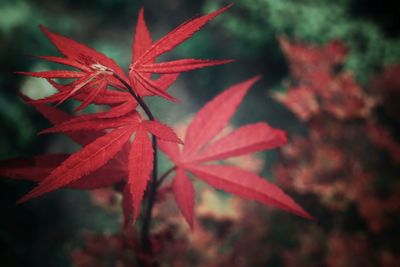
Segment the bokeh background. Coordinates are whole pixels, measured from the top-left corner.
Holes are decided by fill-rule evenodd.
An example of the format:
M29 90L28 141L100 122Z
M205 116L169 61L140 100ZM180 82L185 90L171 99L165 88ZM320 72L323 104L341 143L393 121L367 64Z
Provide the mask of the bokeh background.
M233 8L212 22L188 41L164 58L235 58L238 62L184 74L169 91L182 101L177 105L156 99L146 100L160 119L178 127L206 102L229 85L261 73L263 77L246 98L232 122L233 126L259 121L264 121L289 133L289 145L283 149L236 160L236 164L259 172L282 187L316 218L317 222L310 222L286 213L239 200L209 189L205 184L198 184L198 211L199 229L194 235L188 231L181 217L165 213L160 207L156 212L160 227L167 224L181 234L169 239L170 244L159 254L164 266L400 266L400 242L398 229L400 204L399 162L400 158L398 105L400 88L400 28L400 5L398 1L324 0L236 0ZM51 64L34 59L31 55L56 55L56 51L36 26L41 24L104 52L127 69L131 59L130 47L139 8L143 6L153 38L158 39L186 19L215 10L229 2L212 0L166 0L162 1L104 0L73 1L69 0L1 0L0 8L0 159L33 155L47 152L74 151L79 148L62 135L36 136L37 132L50 125L40 115L18 98L19 91L36 99L51 94L54 90L43 80L14 75L15 71L34 71L52 68ZM7 180L0 179L0 266L114 266L121 257L120 250L110 244L110 240L120 240L121 214L118 195L106 190L93 193L67 190L61 190L17 207L14 202L32 187L33 183ZM306 74L326 68L332 76L326 86L335 88L335 96L325 99L326 88L318 88ZM323 50L332 40L344 46L346 51L339 59ZM294 95L289 94L304 84L313 95ZM76 103L67 103L62 107L71 111ZM190 249L182 254L177 244L186 246ZM181 262L177 262L176 255L182 255ZM315 109L313 101L318 101L319 108ZM167 162L163 159L162 168L167 168ZM358 112L360 101L363 111Z

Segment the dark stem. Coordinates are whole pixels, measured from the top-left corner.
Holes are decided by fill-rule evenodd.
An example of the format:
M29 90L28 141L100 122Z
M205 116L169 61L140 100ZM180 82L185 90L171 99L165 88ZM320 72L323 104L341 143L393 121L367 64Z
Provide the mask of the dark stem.
M149 191L147 204L143 219L142 227L140 233L140 239L142 246L143 250L148 253L151 253L152 249L151 242L149 237L150 227L151 223L152 211L156 197L157 190L158 186L157 179L157 170L158 166L157 161L157 141L156 136L152 135L153 163L153 169L152 178L148 189ZM135 99L146 114L149 120L154 121L154 117L152 113L146 104L143 100L132 88L128 83L116 74L114 72L114 76L127 88L129 92Z
M151 222L152 212L153 207L155 202L157 190L157 166L158 168L157 159L157 141L154 135L152 135L152 142L154 159L153 162L153 172L152 179L149 186L149 191L148 200L146 208L143 219L143 222L140 234L141 242L143 246L143 250L150 253L152 249L151 242L149 236Z
M168 176L170 174L174 171L176 170L176 166L174 166L172 167L165 172L158 180L157 183L157 188L159 188L163 182Z
M124 86L128 89L129 93L133 96L140 106L144 111L148 117L149 119L154 121L154 117L152 113L146 104L140 96L136 94L131 86L124 80L116 74L114 72L114 77L118 79L120 82L124 84Z

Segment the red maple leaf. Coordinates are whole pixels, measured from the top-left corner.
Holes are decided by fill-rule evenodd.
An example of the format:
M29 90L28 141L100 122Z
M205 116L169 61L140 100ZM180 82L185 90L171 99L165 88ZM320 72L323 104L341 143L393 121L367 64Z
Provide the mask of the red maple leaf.
M37 72L16 72L18 73L47 79L59 92L40 101L50 103L54 102L61 103L70 97L83 102L76 110L80 110L92 103L110 104L110 102L104 103L107 99L113 103L119 100L110 100L106 95L117 95L121 97L122 92L110 92L107 86L112 86L120 90L128 90L128 86L132 87L139 96L157 95L171 100L175 99L165 91L176 80L180 73L200 68L228 63L233 60L214 60L184 59L160 63L155 62L157 57L169 51L190 37L208 22L231 6L230 5L210 14L185 22L155 43L152 40L144 20L143 9L140 10L132 48L132 62L128 79L122 69L112 59L97 51L83 44L77 42L69 38L53 32L41 25L40 28L64 57L46 56L39 56L39 58L76 68L80 71L68 70L56 70ZM58 84L51 80L57 78L74 80L65 85ZM151 79L151 74L160 74L159 78L155 80Z
M36 182L40 182L50 175L52 171L72 154L48 154L35 156L33 159L14 159L1 161L0 176L18 179L28 180ZM129 146L125 146L116 156L101 168L85 176L80 180L64 185L69 188L82 189L92 189L109 186L126 178L127 170L126 161L127 157L127 153ZM72 116L56 108L42 104L34 104L34 107L47 119L54 124L58 124L72 119ZM85 146L98 138L105 133L88 130L86 131L70 132L66 132L67 136L81 146ZM26 102L30 100L25 97Z
M106 175L112 173L112 164L116 165L123 178L127 179L126 199L130 199L130 206L124 205L125 210L134 211L134 220L138 216L141 202L153 167L153 148L148 134L167 141L181 142L169 127L156 121L148 114L151 121L144 121L136 110L140 97L152 95L157 95L172 99L165 91L173 83L181 72L230 62L227 60L208 60L186 59L156 64L155 59L162 54L171 50L191 36L209 21L230 7L228 6L210 14L186 22L158 41L153 43L144 20L143 9L139 13L137 27L132 48L133 53L129 80L123 71L112 59L93 49L64 36L52 32L40 25L41 29L64 57L42 56L38 58L74 67L80 71L64 70L56 70L40 72L19 72L22 74L44 78L59 91L55 94L38 100L24 99L33 105L55 125L40 133L65 133L82 145L82 149L72 154L40 156L40 161L17 160L19 167L15 168L2 167L1 174L17 178L26 178L38 182L38 186L20 200L22 202L62 187L84 188L88 183L93 187L111 184L122 179L111 178L106 181L100 176L97 182L90 182L96 174ZM48 103L60 103L70 98L83 102L77 109L81 109L92 103L111 106L109 111L77 116L71 116L55 108L44 105ZM74 79L66 84L59 84L52 80L56 78ZM161 74L157 80L151 80L151 74ZM125 162L126 166L122 167L112 161ZM111 90L109 86L114 87L118 90ZM30 176L29 171L35 174ZM135 136L131 144L130 140ZM59 160L53 160L53 156Z
M255 174L245 171L233 166L212 164L206 162L226 159L230 157L238 156L281 146L287 142L285 131L273 128L265 123L256 123L244 126L221 138L214 140L215 136L224 128L236 110L245 95L250 88L260 77L255 77L244 82L234 85L213 99L200 110L189 125L184 141L185 145L181 152L177 144L172 143L160 142L160 149L174 162L176 170L173 185L173 190L178 206L189 225L193 227L194 189L186 173L190 172L215 187L248 199L256 200L264 204L275 206L307 218L312 217L306 212L279 188Z
M155 119L141 97L155 95L174 100L166 91L182 72L227 63L231 60L215 60L183 59L160 63L156 63L156 59L189 38L209 21L228 9L230 5L212 13L187 21L156 42L152 41L144 19L143 10L140 11L132 49L133 55L128 79L120 67L111 59L99 52L64 36L53 33L41 26L42 30L53 43L64 57L39 57L48 60L73 67L80 71L60 70L40 72L21 72L23 74L44 78L57 89L58 93L40 100L25 99L55 125L40 133L64 133L83 147L73 154L54 154L37 156L33 160L19 159L5 161L0 169L0 175L18 179L28 179L39 183L34 189L18 201L23 202L63 187L82 189L91 189L115 184L121 182L125 184L123 192L123 209L125 217L125 225L129 223L131 213L134 221L138 217L143 197L154 167L156 144L158 140L162 149L176 165L176 175L174 180L173 189L179 207L189 224L193 226L194 189L187 175L189 171L215 187L249 199L253 199L265 204L273 205L305 217L311 218L303 209L277 187L258 176L232 166L218 165L204 165L204 163L255 152L280 146L286 142L286 136L283 131L275 129L264 123L257 123L245 126L215 141L213 139L226 125L249 89L259 78L257 77L236 85L221 94L204 107L189 126L185 140L186 144L180 153L178 145L183 143L170 128ZM103 112L73 116L46 104L63 102L70 97L81 102L79 110L90 104L107 105L111 109ZM150 120L143 119L136 109L139 104ZM54 78L74 79L66 84L55 83ZM153 73L160 76L156 79L152 78Z
M166 91L171 84L176 80L180 73L200 68L228 63L233 60L212 60L190 59L182 59L168 62L156 63L156 58L163 54L172 50L177 46L189 38L208 22L232 6L231 4L212 13L193 19L186 21L156 42L153 42L144 19L144 14L143 9L140 10L132 48L132 63L130 67L129 75L133 86L140 96L153 95L157 95L173 101L175 99L166 92ZM159 78L155 80L151 79L152 74L160 74Z
M70 120L66 122L62 122L54 127L47 130L47 132L81 132L86 130L91 131L101 131L107 129L113 129L107 133L103 131L101 135L85 142L85 146L79 151L70 155L62 163L52 170L50 174L40 181L38 186L20 200L22 202L73 183L98 170L117 155L122 150L129 150L129 162L127 167L128 181L129 184L135 184L134 188L138 193L140 189L142 194L136 193L134 195L141 200L143 192L146 188L148 177L148 169L143 168L150 166L150 172L152 169L152 147L147 135L148 132L163 140L175 142L181 142L169 127L156 121L143 121L135 111L134 113L115 119L108 120L106 119L101 120L95 119L83 121L79 120ZM133 143L129 146L129 141L133 133L136 133ZM139 171L141 179L137 182L137 175ZM144 144L141 150L136 146ZM140 201L135 207L139 209ZM47 116L55 116L52 114L47 113ZM140 181L145 185L139 186ZM135 157L141 158L136 160ZM72 138L76 137L72 134ZM82 140L80 136L78 140Z
M46 100L48 101L61 103L67 99L76 96L78 100L82 100L82 104L78 108L78 110L82 109L88 105L99 95L105 93L108 86L113 86L120 89L125 89L124 84L118 79L115 76L128 83L129 81L124 72L116 63L116 62L103 54L87 46L77 42L69 38L53 32L41 25L40 28L64 57L46 56L39 56L38 58L73 67L80 71L66 70L55 70L39 72L16 72L18 73L42 78L51 79L59 78L64 79L76 79L71 82L63 86L63 90ZM51 85L56 85L53 81Z
M83 147L80 151L73 154L53 154L38 156L32 160L22 159L17 159L5 161L0 169L0 175L16 179L24 179L39 182L38 186L20 200L22 202L59 188L65 187L77 189L92 189L109 186L121 181L127 181L126 189L129 194L124 200L124 210L135 211L135 220L139 214L141 201L153 167L152 160L153 156L152 145L147 134L150 133L163 140L182 143L172 130L167 126L155 121L141 120L137 113L115 119L100 121L96 118L87 120L77 120L68 114L56 108L42 104L34 103L35 108L56 125L45 132L63 132ZM130 145L129 138L135 133L135 140ZM112 132L104 132L103 129L113 128ZM126 214L126 222L129 222L128 217L131 212ZM126 200L131 200L128 204ZM132 200L131 195L135 196Z

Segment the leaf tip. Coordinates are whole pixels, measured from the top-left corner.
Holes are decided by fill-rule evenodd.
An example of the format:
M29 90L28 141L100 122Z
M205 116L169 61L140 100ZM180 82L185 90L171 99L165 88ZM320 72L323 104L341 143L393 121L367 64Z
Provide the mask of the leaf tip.
M50 127L50 128L45 129L38 132L37 135L38 136L49 133L51 133L54 127Z
M144 15L144 7L142 7L139 9L138 16L139 18L143 19Z
M287 144L288 140L287 134L286 131L278 129L275 130L277 141L278 139L279 146L283 146L283 145Z
M313 221L316 221L316 218L310 214L300 206L296 204L297 206L297 208L289 210L291 212L294 214L306 219Z
M262 75L260 74L257 75L249 79L249 82L252 82L253 84L257 82L262 79Z
M225 61L225 64L234 62L238 61L235 59L226 59L222 61Z
M41 31L47 35L50 31L49 30L49 29L42 24L39 24L38 26Z
M51 38L49 37L51 33L49 29L46 28L43 24L39 24L38 26L41 32L46 35L47 38Z
M22 93L23 92L18 92L17 94L24 102L28 103L32 101L34 100L32 99L28 96Z
M13 74L20 75L28 75L27 72L21 71L16 71L14 72L13 73Z
M237 62L237 60L235 59L223 59L219 60L214 60L215 64L216 67L216 65L220 65L227 64Z
M317 219L313 216L304 210L303 209L301 214L299 214L299 215L304 218L312 221L317 221Z
M161 96L164 98L167 100L168 100L175 103L181 103L179 102L181 101L176 98L168 94L168 96Z
M20 205L26 202L32 198L28 195L30 194L28 194L24 196L19 199L16 203L16 205Z
M139 216L140 212L140 205L139 207L135 207L134 210L132 218L132 224L133 226L136 222Z
M229 9L235 5L234 3L231 3L227 5L218 10L219 13L222 13Z

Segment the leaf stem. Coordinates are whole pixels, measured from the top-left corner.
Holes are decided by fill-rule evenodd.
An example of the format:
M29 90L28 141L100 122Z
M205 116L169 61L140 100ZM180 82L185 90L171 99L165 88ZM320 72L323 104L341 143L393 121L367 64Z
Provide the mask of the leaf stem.
M154 121L154 117L151 111L143 100L133 89L127 82L116 74L114 72L114 77L118 79L127 89L129 93L133 96L140 106L144 111L150 120Z
M146 209L143 216L143 220L142 227L140 233L140 239L142 246L143 250L148 253L151 253L152 249L151 242L149 237L150 227L151 223L152 211L156 197L157 189L159 184L157 181L157 170L158 166L157 153L157 141L156 137L152 134L152 139L153 159L153 166L152 179L149 185L149 191ZM154 121L154 116L149 108L143 100L133 89L126 81L114 73L114 77L118 79L127 89L147 115L148 119Z
M152 135L152 142L154 159L153 164L153 171L152 180L149 186L149 190L148 201L144 215L143 222L140 234L141 242L143 246L144 251L151 253L152 248L149 236L150 228L151 221L152 211L156 197L157 191L157 170L158 166L157 162L157 141L154 135Z
M159 188L163 182L169 175L170 174L174 171L176 170L176 166L174 166L172 167L165 172L157 181L157 188Z

